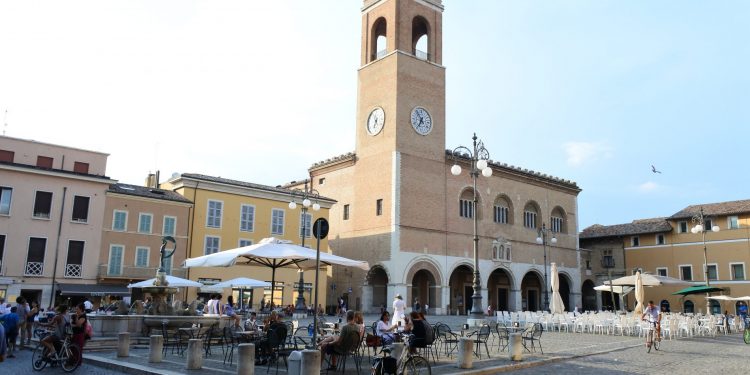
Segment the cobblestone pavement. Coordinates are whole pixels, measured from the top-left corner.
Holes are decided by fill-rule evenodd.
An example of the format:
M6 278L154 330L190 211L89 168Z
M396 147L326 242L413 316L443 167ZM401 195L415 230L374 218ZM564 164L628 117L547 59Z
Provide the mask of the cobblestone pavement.
M519 374L575 374L579 375L598 374L695 374L699 373L722 374L740 374L748 372L748 354L750 354L750 345L745 345L739 334L711 338L706 337L665 341L659 350L646 353L646 349L643 345L598 355L594 355L554 362L530 368L512 371Z
M660 351L647 354L641 338L637 337L557 332L544 332L542 338L543 352L524 352L524 360L520 362L511 362L507 351L501 352L496 344L490 343L489 350L491 358L487 359L483 349L482 360L474 358L474 370L459 370L456 366L456 358L441 357L432 367L433 375L454 374L492 374L500 372L514 372L532 374L600 374L604 373L623 374L654 374L709 370L713 373L730 374L745 372L750 345L745 345L738 334L713 338L696 338L673 340L665 340ZM158 374L162 375L181 374L236 374L236 355L234 365L224 364L221 349L217 347L215 354L204 359L203 369L186 371L186 357L168 354L160 364L148 364L148 346L133 346L129 358L118 358L113 350L85 352L86 365L75 372L85 374ZM0 364L0 373L21 374L63 373L58 369L46 369L40 373L31 371L31 351L24 351L17 357ZM430 323L443 322L460 332L461 325L466 321L466 317L428 316ZM364 359L362 373L369 373L369 362ZM368 315L365 320L368 327L377 317ZM348 374L355 374L353 366L347 365ZM278 373L286 374L282 363ZM300 324L306 324L312 319L303 319ZM258 367L257 371L264 374L265 368Z
M16 358L7 358L4 362L0 363L0 374L16 375L37 374L35 375L54 374L65 374L59 367L52 368L46 367L40 372L33 371L32 366L32 350L20 350L15 352ZM125 373L99 367L88 364L84 362L74 373L76 374L97 375L124 375Z

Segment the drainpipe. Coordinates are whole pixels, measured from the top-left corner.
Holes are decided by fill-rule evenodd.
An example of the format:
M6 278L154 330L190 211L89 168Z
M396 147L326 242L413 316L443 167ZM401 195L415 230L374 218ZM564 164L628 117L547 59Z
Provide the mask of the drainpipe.
M68 187L63 187L63 191L62 202L60 210L60 220L59 220L57 237L56 241L55 256L53 267L53 272L51 286L51 293L49 305L48 310L52 308L54 304L55 292L55 286L57 266L59 256L59 252L62 226L67 188Z

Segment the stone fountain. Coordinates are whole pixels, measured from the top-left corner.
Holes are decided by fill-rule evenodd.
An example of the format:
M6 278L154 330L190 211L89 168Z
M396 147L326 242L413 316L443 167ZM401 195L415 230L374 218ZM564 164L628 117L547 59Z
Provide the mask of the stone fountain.
M93 315L89 317L97 336L111 336L121 332L141 332L144 336L149 335L152 330L159 331L165 326L169 328L179 327L191 324L200 324L204 326L208 326L218 323L226 324L229 318L222 319L217 315L208 315L198 316L196 309L198 301L193 301L187 309L183 308L182 303L178 300L173 306L168 303L169 297L177 293L179 288L169 286L166 276L166 272L164 267L165 261L173 255L176 249L176 240L169 235L162 238L162 245L160 249L160 266L157 270L154 285L142 288L142 292L150 294L152 298L152 304L144 310L140 301L136 301L136 314L128 314L128 309L123 303L114 315ZM170 250L166 248L168 243L172 243L174 247Z

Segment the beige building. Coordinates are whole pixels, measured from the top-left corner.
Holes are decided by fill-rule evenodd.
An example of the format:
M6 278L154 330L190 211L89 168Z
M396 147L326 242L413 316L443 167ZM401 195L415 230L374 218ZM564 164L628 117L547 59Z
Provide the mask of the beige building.
M107 154L45 143L2 136L0 140L0 295L15 300L16 296L22 295L31 300L37 300L42 307L52 306L55 296L63 298L76 297L70 291L97 283L99 250L101 246L102 225L107 189L114 181L106 176Z
M318 218L328 218L328 211L336 201L323 197L313 198L320 206L320 211L310 210L303 216L299 196L293 196L290 189L269 186L198 174L184 173L173 177L160 187L176 192L194 203L194 209L189 218L188 257L192 258L257 243L265 238L274 237L302 245L304 235L306 247L315 248L314 239L311 235L311 224ZM188 270L189 278L208 285L238 277L246 277L271 282L273 272L269 267L236 265L231 267L192 268ZM273 300L276 306L295 305L300 276L295 268L280 268L275 273L276 287ZM271 288L242 291L242 303L257 308L261 301L271 302ZM303 273L303 294L307 305L312 303L314 271L308 270ZM200 296L205 297L217 291L188 288L188 301ZM326 297L327 274L321 276L319 299L323 305ZM225 289L223 293L225 302L230 292L236 303L240 303L240 290ZM323 240L320 248L328 252L328 240ZM292 210L288 205L294 199L298 207Z
M624 273L631 274L637 270L682 279L689 285L650 288L646 289L646 298L666 306L672 311L697 312L706 310L705 294L682 296L671 294L690 285L706 285L708 277L708 285L723 288L722 294L737 296L750 295L750 284L746 276L746 268L750 261L750 200L692 205L666 218L635 221L631 224L608 226L594 225L583 230L580 235L582 247L593 249L592 258L601 257L597 252L606 251L624 254ZM712 311L728 310L734 313L736 307L729 303L722 306L718 301L712 301ZM703 226L708 231L693 233L692 229L701 222L701 209L703 214ZM633 309L634 298L629 297L627 307ZM589 278L591 282L603 281Z
M188 235L190 214L192 209L192 202L181 195L170 191L152 187L123 184L111 184L106 193L105 213L103 218L102 245L100 249L98 275L100 283L125 287L128 284L155 277L156 271L160 265L160 249L163 236L172 236L176 241L176 249L172 256L164 261L167 274L183 278L187 277L186 269L181 266L186 258L188 247ZM140 291L134 288L132 296L136 299L141 298ZM169 244L166 249L173 249L175 245Z
M577 248L577 196L581 189L573 182L497 162L489 162L493 173L489 179L479 175L477 182L478 204L474 207L472 181L466 171L470 166L466 156L455 159L446 151L445 90L445 68L442 64L442 0L366 0L362 9L361 67L358 72L358 95L355 152L312 165L310 169L314 188L339 202L331 208L330 246L337 255L369 261L372 268L369 272L334 268L331 293L348 301L348 306L374 313L384 306L390 309L395 294L401 294L410 306L416 298L436 314L465 313L471 307L473 260L473 224L475 215L478 221L479 262L483 308L489 304L500 310L542 310L545 291L545 253L548 263L557 262L561 275L561 291L568 310L580 302L580 260ZM535 241L544 224L557 241L546 248ZM502 140L484 139L488 149L502 157ZM459 176L452 176L450 169L455 162L465 169ZM466 141L471 142L471 131L466 131Z

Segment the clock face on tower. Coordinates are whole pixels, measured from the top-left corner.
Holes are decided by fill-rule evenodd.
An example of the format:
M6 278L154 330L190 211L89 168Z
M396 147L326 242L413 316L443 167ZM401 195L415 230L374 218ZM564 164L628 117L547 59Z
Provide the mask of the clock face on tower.
M366 125L367 130L370 135L375 135L379 134L382 129L384 125L385 115L384 110L380 107L376 107L372 111L368 117Z
M430 133L432 129L431 117L428 111L422 107L417 106L412 110L411 115L411 123L414 129L418 134L422 135L426 135Z

